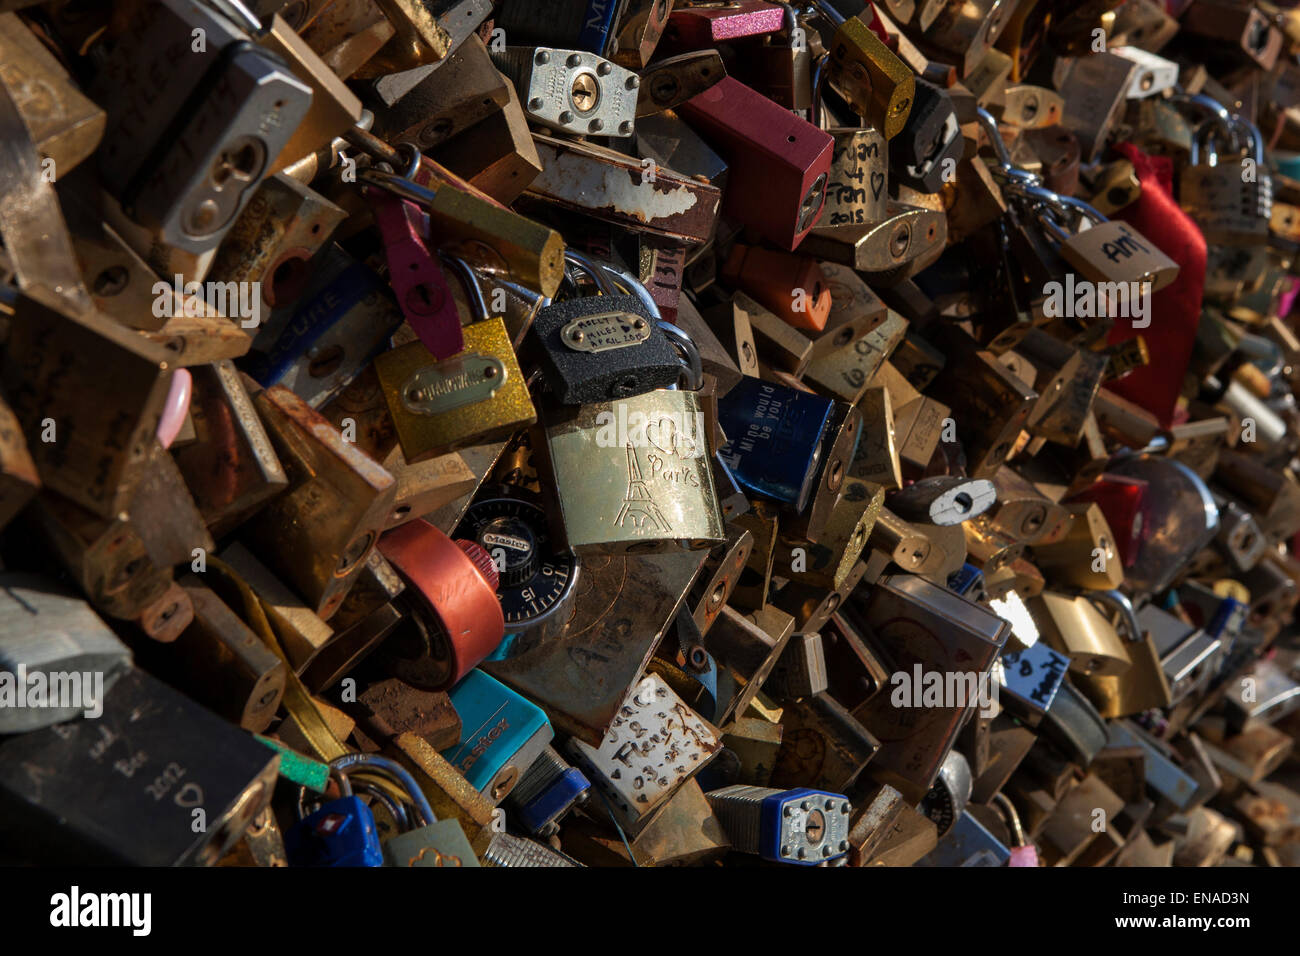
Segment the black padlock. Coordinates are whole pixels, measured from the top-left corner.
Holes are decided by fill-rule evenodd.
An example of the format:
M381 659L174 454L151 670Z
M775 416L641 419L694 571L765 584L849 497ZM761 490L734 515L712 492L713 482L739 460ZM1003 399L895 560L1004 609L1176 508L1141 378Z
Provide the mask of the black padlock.
M620 294L609 271L570 251L565 258L593 280L601 294L568 299L540 309L532 328L534 355L552 392L562 404L577 405L626 398L676 384L682 371L682 363L663 329L649 294ZM618 280L633 288L635 280L625 274Z
M903 130L889 142L891 180L926 193L939 192L945 181L945 174L950 178L964 152L964 142L952 100L946 90L918 77L912 108Z

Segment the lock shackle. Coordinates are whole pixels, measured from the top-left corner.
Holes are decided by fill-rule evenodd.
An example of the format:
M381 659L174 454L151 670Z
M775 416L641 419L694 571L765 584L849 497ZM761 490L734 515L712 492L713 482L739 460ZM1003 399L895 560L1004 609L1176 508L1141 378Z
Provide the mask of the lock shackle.
M1006 795L999 791L993 796L1001 813L1007 822L1016 846L1023 846L1027 845L1024 829L1018 813L1014 805Z
M654 320L658 322L662 320L661 311L648 291L638 278L629 271L612 263L603 262L599 265L607 274L616 287L616 294L618 289L636 297Z
M381 788L359 778L356 782L356 789L370 796L383 805L403 832L411 829L409 816L404 807Z
M231 21L242 21L246 28L252 35L260 37L266 33L266 29L257 17L239 0L209 0L210 4Z
M1051 208L1055 207L1061 210L1073 210L1094 224L1101 224L1109 221L1105 216L1085 201L1069 196L1065 196L1041 186L1015 180L1011 180L1006 184L1008 191L1023 198Z
M600 295L617 295L618 291L611 278L603 271L602 266L586 255L571 248L566 248L564 255L567 264L588 277L596 286Z
M696 391L704 385L702 362L697 345L686 331L673 324L659 319L656 324L666 335L670 343L684 360L685 367L690 376L687 386L687 390Z
M829 73L830 53L824 53L814 63L812 72L811 87L810 123L820 129L828 129L825 119L823 104L824 87L828 79Z
M1245 141L1243 147L1254 161L1256 165L1257 175L1262 173L1265 160L1263 139L1257 126L1239 114L1235 114L1233 118L1234 133L1239 130L1245 135Z
M1080 595L1102 611L1118 611L1121 623L1131 642L1140 642L1142 638L1142 630L1137 619L1131 600L1117 589L1080 591Z
M1203 150L1211 150L1207 163L1211 166L1217 165L1218 149L1214 145L1214 137L1217 132L1228 140L1230 153L1240 149L1235 129L1231 120L1223 121L1217 116L1211 116L1194 128L1189 154L1189 165L1200 165Z
M337 771L345 781L347 774L355 770L367 772L379 771L381 775L386 774L397 781L407 793L411 805L422 820L421 825L428 825L436 822L436 818L428 801L409 772L399 764L388 758L372 754L347 753L329 762L332 771Z
M837 9L827 0L814 0L815 5L820 13L830 21L831 25L837 29L843 25L848 18Z
M483 320L489 318L489 309L473 271L469 264L462 259L439 251L439 259L456 274L465 290L470 305L474 312L477 320Z
M1019 167L1014 163L1005 142L999 133L996 120L989 111L982 107L976 107L977 118L997 156L997 163L991 171L1002 179L1009 185L1013 183L1031 186L1041 186L1043 180L1041 176Z
M1197 110L1208 114L1212 117L1217 119L1226 127L1230 126L1233 114L1225 107L1216 100L1204 94L1188 94L1179 89L1170 99L1177 106L1193 107Z

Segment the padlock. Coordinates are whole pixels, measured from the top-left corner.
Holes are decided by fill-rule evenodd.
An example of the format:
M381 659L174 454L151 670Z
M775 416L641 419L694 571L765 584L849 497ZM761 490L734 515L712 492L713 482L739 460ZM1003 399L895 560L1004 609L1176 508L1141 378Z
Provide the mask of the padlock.
M639 70L645 69L653 57L667 27L674 5L674 0L628 0L617 23L616 43L612 58L616 62L630 69Z
M883 137L874 128L833 128L827 130L835 142L826 191L826 200L816 224L822 227L873 222L886 217L888 197L888 158Z
M953 105L946 91L923 79L917 79L915 85L915 99L905 126L889 143L889 158L895 181L926 193L938 192L948 180L950 170L963 156L964 142Z
M744 82L756 89L768 98L790 110L801 114L812 106L814 96L812 71L815 52L811 48L815 34L810 36L792 5L783 3L783 25L781 31L766 34L759 43L747 44L746 57L734 63L733 68Z
M167 351L98 314L79 321L22 296L11 319L3 375L4 383L44 487L54 490L107 519L122 511L141 476L149 454L149 441L157 431L173 375ZM110 404L95 396L106 393L116 397Z
M834 32L826 47L831 57L830 80L860 115L889 142L902 131L913 105L915 78L911 70L859 16L846 16L825 0L818 0L818 10L830 23Z
M491 54L496 67L514 83L529 121L561 132L619 137L634 135L640 76L586 50L516 46L509 46L503 52Z
M818 263L809 257L773 251L737 243L733 248L721 272L721 278L729 285L742 289L756 301L796 329L815 334L825 330L832 306L831 292Z
M908 325L907 321L894 312L888 310L885 319L863 336L822 356L813 355L804 378L820 392L863 407L864 435L878 435L880 417L871 406L863 406L862 402L879 369L902 340ZM835 312L834 304L843 298L837 295L837 286L832 284L832 317ZM829 264L823 264L823 274L837 275ZM844 267L835 266L842 273L852 271Z
M313 91L284 66L276 54L249 43L243 29L225 15L170 0L157 0L137 10L132 24L103 65L99 81L108 118L101 164L105 185L129 217L148 229L163 244L195 254L210 252L252 197L256 185L273 170L273 163L309 110ZM192 30L200 30L205 40L197 54L191 50Z
M783 548L790 555L789 560L774 561L774 573L792 580L837 591L852 571L866 545L884 499L884 487L854 478L845 478L840 486L840 498L834 505L822 531L814 542L797 538L798 525L792 522L782 541Z
M933 397L962 412L957 435L966 447L969 475L977 478L990 477L1006 460L1021 429L1027 420L1037 394L987 352L978 351L975 343L957 330L944 327L941 335L935 335L936 344L945 350L949 360L943 371L937 376L930 391Z
M831 136L795 116L730 76L679 106L679 114L728 161L728 182L721 213L760 232L764 237L782 248L793 252L815 224L823 206L833 148ZM753 202L755 196L765 197L763 202Z
M386 345L388 340L401 324L404 316L377 275L363 265L352 260L340 247L332 246L322 256L322 269L310 280L295 305L273 314L254 341L254 351L240 363L242 369L264 386L280 385L290 390L309 405L318 409L340 393Z
M1126 223L1109 220L1080 200L1070 200L1069 204L1094 224L1072 235L1061 229L1050 211L1039 220L1053 237L1060 241L1060 255L1087 280L1098 285L1097 293L1119 300L1119 314L1140 315L1132 300L1140 294L1144 296L1161 290L1177 279L1179 266ZM1050 201L1049 191L1032 187L1021 187L1018 191ZM1124 294L1126 290L1128 294L1126 311ZM1067 283L1066 299L1071 299Z
M891 495L889 501L892 510L906 520L927 522L941 526L958 524L981 515L993 505L996 493L993 483L986 479L967 480L952 476L937 476L922 479Z
M831 419L833 402L746 376L719 404L720 420L730 442L719 451L721 456L743 487L782 503L798 513L808 506L820 468L822 443Z
M890 784L919 798L933 783L967 713L983 705L988 693L988 672L1007 639L1010 625L989 611L919 577L896 575L883 578L872 591L864 615L896 668L892 689L870 698L852 712L882 742L882 749L873 762L875 776L882 772L899 780ZM965 689L945 705L920 707L924 673L959 675ZM910 694L905 693L904 683L910 684Z
M330 770L338 779L346 800L358 800L351 796L353 784L376 797L383 796L382 802L402 828L402 832L389 837L380 848L378 835L371 841L370 832L374 827L374 818L363 804L341 824L354 829L360 824L361 830L351 835L352 842L360 843L364 835L364 851L359 846L349 861L325 865L406 866L433 866L478 867L479 863L460 823L455 819L437 820L428 799L413 776L397 762L377 755L348 753L330 762ZM353 781L352 773L365 773L368 782L375 777L396 782L395 788L412 811L411 816L388 795L358 777ZM308 819L316 819L322 811L344 801L336 801L320 809ZM322 826L318 822L312 829L318 834Z
M0 642L0 687L6 688L0 728L5 734L27 733L77 717L102 715L106 694L131 665L132 653L81 600L63 591L54 582L35 575L7 573L0 580L7 598L0 611L6 621L4 638ZM60 640L47 639L56 634Z
M497 440L536 421L536 413L502 318L490 318L463 327L465 350L439 363L420 342L411 342L376 357L375 367L406 460L414 464L468 445Z
M786 24L785 13L780 4L766 0L738 0L723 4L695 4L674 10L670 13L662 42L666 51L713 48L719 44L749 37L758 37L781 31Z
M657 553L681 548L708 549L723 541L722 520L715 491L699 397L690 390L658 390L606 403L548 411L543 463L559 501L559 510L550 512L557 534L579 555L631 552Z
M1062 501L1066 505L1078 502L1094 502L1100 507L1109 527L1115 535L1115 544L1121 560L1126 568L1132 566L1136 560L1143 523L1143 503L1146 491L1146 484L1140 480L1102 473L1097 481Z
M193 605L193 621L176 641L144 648L146 659L164 667L175 685L231 722L253 732L263 732L274 719L286 686L287 666L240 619L224 601L204 585L196 574L188 574L178 582Z
M43 492L34 499L27 511L26 521L47 540L48 548L78 584L99 612L115 618L128 620L141 618L153 606L167 598L172 579L171 568L159 568L150 558L145 544L126 513L113 520L104 519L51 492ZM174 602L175 627L183 628L189 619L182 608ZM174 640L179 631L170 628L156 632L159 639Z
M39 154L52 161L60 175L65 175L90 155L99 144L105 128L106 120L104 111L79 91L59 59L47 49L28 26L12 12L0 16L4 37L0 57L4 64L5 82L16 95L16 103Z
M582 773L568 764L553 747L547 745L531 764L525 769L518 782L507 796L508 804L528 831L543 836L549 836L559 832L557 822L571 809L588 801L591 784Z
M817 226L808 236L801 248L808 254L848 266L859 272L874 286L883 287L895 285L934 263L946 245L946 217L939 211L890 200L887 206L887 217L881 221L863 225Z
M722 745L717 732L682 702L660 678L650 674L633 688L597 748L577 739L570 739L566 747L592 782L610 802L615 815L626 831L636 833L643 829L651 814L682 784L691 778L717 754Z
M742 785L735 785L710 792L705 796L738 851L755 854L766 860L809 866L839 858L849 851L849 822L851 807L848 799L842 795L806 788L786 790Z
M289 481L234 365L228 359L192 368L193 390L189 409L197 441L172 453L208 529L218 538L239 525L267 501L287 489Z
M443 755L494 805L498 804L514 789L530 766L540 757L555 735L541 708L481 671L473 669L450 692L451 701L462 720L462 735L458 744L443 751Z
M820 634L816 632L804 632L793 635L764 686L768 693L777 698L801 699L828 691L828 678L824 649Z
M653 158L639 160L592 143L563 140L536 132L533 137L543 168L525 192L525 199L549 207L573 210L616 225L659 236L680 243L704 242L714 231L722 195L715 186L697 180L675 168L660 167Z
M581 566L577 557L560 549L551 538L546 516L539 497L512 485L485 486L467 510L453 534L455 538L475 541L489 554L498 571L497 591L508 636L493 656L498 657L521 653L564 626Z
M704 646L719 665L717 722L724 726L733 716L742 715L780 659L793 633L794 621L792 617L770 606L746 617L729 606L724 608L704 638Z
M128 668L107 693L98 719L73 721L6 738L0 744L0 788L10 809L1 826L8 847L52 861L151 866L214 865L270 802L280 762L280 755L140 669ZM191 829L193 809L201 803L208 810L205 829ZM35 781L25 768L46 764L52 770ZM86 801L91 791L104 795L104 800Z
M302 674L322 651L330 645L337 635L334 628L324 622L263 564L239 543L235 542L223 548L218 556L258 597L288 662L297 674ZM215 586L220 598L234 600L232 592L218 581Z
M1240 128L1225 130L1218 117L1211 117L1195 130L1188 163L1181 176L1179 193L1180 203L1197 222L1209 243L1233 245L1249 245L1267 237L1272 205L1271 179L1264 164L1263 139L1254 125L1244 124L1248 155L1221 164L1214 142L1215 135L1228 135L1234 143Z
M534 353L550 389L558 401L568 406L634 397L675 383L681 372L681 362L657 316L635 295L618 295L612 282L601 281L604 294L565 300L540 309L532 328L539 347Z
M881 742L846 708L827 693L820 693L800 700L784 702L782 709L783 739L771 780L772 786L785 787L800 781L823 789L842 792L849 789L881 749Z
M1065 110L1060 124L1078 137L1081 149L1081 161L1086 164L1097 159L1114 126L1118 123L1129 91L1141 67L1131 60L1109 51L1098 54L1058 60L1053 69L1053 83L1065 98Z
M1283 34L1264 12L1251 6L1241 7L1218 0L1206 0L1192 5L1180 20L1180 28L1191 34L1199 34L1208 44L1237 43L1239 52L1253 60L1263 72L1272 70L1283 44Z
M471 36L434 69L434 64L379 79L365 101L375 115L374 132L383 139L398 142L411 142L422 148L436 147L505 108L510 99L511 83L496 70L485 44L478 36Z
M391 637L382 652L392 660L394 675L429 690L449 690L498 647L504 636L504 616L495 592L499 575L491 556L476 543L462 539L456 542L421 518L385 533L378 543L379 550L404 579L408 587L400 599L412 615L402 630Z

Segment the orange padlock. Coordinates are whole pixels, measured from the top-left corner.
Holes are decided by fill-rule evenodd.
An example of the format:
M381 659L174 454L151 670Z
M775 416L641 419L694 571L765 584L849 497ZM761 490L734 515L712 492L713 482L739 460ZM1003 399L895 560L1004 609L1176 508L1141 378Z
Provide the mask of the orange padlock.
M448 690L497 648L505 636L504 616L497 596L498 570L488 553L474 541L452 539L426 520L418 519L383 534L377 548L403 578L409 588L403 598L412 615L413 630L409 635L397 635L392 650L399 659L394 668L397 676L429 690Z
M830 290L817 261L811 257L736 243L722 271L723 280L733 287L741 289L766 308L795 328L810 332L821 332L825 328L831 309L832 300Z

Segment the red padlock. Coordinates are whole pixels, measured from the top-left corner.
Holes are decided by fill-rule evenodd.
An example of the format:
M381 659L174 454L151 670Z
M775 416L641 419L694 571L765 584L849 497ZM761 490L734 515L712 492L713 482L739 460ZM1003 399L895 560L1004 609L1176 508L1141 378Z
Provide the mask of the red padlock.
M497 594L498 570L488 553L474 541L453 540L426 520L418 519L383 534L377 547L404 579L409 589L403 597L412 612L414 630L394 638L395 670L398 677L430 690L448 690L497 648L505 636L505 622Z
M678 112L728 163L728 186L724 193L722 214L753 229L783 249L793 251L814 226L824 204L828 175L835 145L830 134L810 124L732 77L728 77L681 105Z

